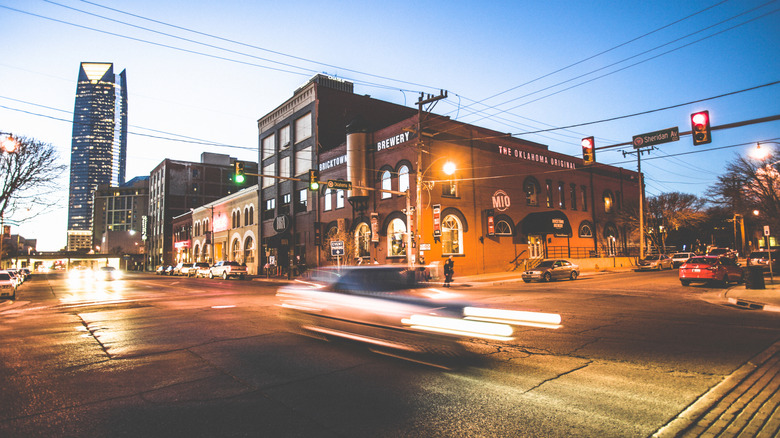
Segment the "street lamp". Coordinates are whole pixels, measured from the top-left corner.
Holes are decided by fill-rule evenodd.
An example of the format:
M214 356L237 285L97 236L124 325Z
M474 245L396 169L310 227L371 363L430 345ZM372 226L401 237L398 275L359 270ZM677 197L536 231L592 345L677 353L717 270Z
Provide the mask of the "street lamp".
M416 210L414 218L414 231L417 235L417 259L419 262L422 251L421 248L422 233L420 229L422 209L422 187L424 186L429 190L431 190L436 181L423 181L423 177L433 166L435 164L441 160L450 157L446 156L440 156L431 162L422 172L418 172L416 188ZM447 176L452 176L458 168L455 163L449 160L443 165L442 170ZM420 152L420 159L422 155Z
M19 141L13 137L13 135L9 133L0 132L0 135L6 135L0 142L0 148L5 152L9 153L13 153L17 150L20 145Z

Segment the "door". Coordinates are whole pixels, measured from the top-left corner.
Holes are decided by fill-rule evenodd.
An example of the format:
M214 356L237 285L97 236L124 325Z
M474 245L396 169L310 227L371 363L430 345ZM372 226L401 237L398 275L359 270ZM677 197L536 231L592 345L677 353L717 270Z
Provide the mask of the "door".
M544 252L543 248L544 240L541 236L528 236L528 244L529 258L533 259L544 258Z

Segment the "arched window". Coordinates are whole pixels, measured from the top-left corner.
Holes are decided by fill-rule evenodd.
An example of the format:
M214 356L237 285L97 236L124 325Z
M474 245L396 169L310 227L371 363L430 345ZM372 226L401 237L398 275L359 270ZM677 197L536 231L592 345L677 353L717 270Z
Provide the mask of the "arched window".
M511 224L504 220L498 220L495 225L495 234L501 236L513 236L512 228Z
M390 171L384 170L381 175L381 188L384 190L392 190L392 184L391 175ZM383 191L381 195L381 199L386 199L391 197L392 195L391 193Z
M244 243L244 263L254 263L255 259L254 254L254 240L252 236L247 236Z
M369 226L364 222L359 224L355 230L355 255L357 258L370 257L370 250L371 232Z
M200 262L200 254L199 249L200 249L199 245L196 244L194 247L193 254L194 259L193 262Z
M404 192L408 190L410 186L409 173L409 169L407 165L403 165L398 169L399 186L398 191Z
M523 188L526 198L526 205L531 206L538 206L538 199L540 191L540 187L538 182L534 177L529 177L525 180Z
M241 256L241 247L240 242L238 238L237 238L233 240L232 245L232 260L235 261L239 261L239 257Z
M579 237L584 238L592 238L593 236L593 228L590 222L584 221L580 224L578 233Z
M332 193L333 193L332 189L328 188L327 188L324 193L324 211L328 211L332 210Z
M201 259L200 257L201 262L209 262L211 261L211 257L210 244L204 244L202 248Z
M241 227L241 212L240 210L236 210L235 214L236 214L235 228L237 228Z
M406 226L403 220L396 218L391 221L388 227L387 233L388 249L388 256L392 257L397 256L406 256Z
M250 204L248 217L249 225L253 225L254 223L254 206Z
M462 241L462 226L456 215L447 215L442 221L442 233L441 237L442 247L442 252L444 255L453 254L463 254Z
M607 190L606 189L603 193L603 195L604 209L605 213L612 213L614 210L614 196L611 191Z

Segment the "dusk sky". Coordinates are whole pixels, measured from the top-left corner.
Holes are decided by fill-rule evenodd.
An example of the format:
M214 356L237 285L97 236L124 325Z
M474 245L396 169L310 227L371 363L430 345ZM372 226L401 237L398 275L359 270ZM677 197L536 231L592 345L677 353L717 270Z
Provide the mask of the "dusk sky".
M127 69L130 127L127 178L146 175L165 158L198 162L203 151L228 154L243 160L257 160L258 134L256 121L285 100L314 74L322 73L355 82L355 92L414 108L420 92L436 94L443 88L450 96L436 105L433 112L550 146L550 150L581 158L580 138L594 136L598 147L631 141L633 135L679 126L679 132L690 131L690 113L707 108L714 126L780 115L780 84L768 85L780 81L780 2L759 0L703 1L390 1L376 2L152 1L0 0L0 48L0 130L55 144L65 165L70 163L71 127L80 62L112 62L116 73ZM648 196L675 191L702 195L737 155L747 155L757 142L780 142L780 121L714 131L712 144L694 147L689 135L642 156ZM12 233L38 239L38 250L58 250L66 244L68 171L63 174L60 207L14 228ZM623 155L631 146L597 151L597 161L636 170L636 157ZM521 184L509 175L504 184Z

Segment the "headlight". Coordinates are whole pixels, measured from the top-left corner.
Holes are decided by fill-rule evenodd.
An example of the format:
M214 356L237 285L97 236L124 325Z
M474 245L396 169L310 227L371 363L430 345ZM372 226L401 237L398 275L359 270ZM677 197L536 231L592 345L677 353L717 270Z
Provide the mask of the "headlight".
M471 320L414 314L407 318L402 319L403 323L410 326L415 329L425 331L450 334L496 340L511 340L511 335L513 331L511 325Z

